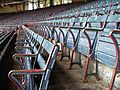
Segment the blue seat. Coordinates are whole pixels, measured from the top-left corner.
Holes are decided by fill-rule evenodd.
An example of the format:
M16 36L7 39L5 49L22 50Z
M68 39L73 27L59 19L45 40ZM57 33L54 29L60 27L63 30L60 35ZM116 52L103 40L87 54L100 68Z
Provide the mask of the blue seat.
M45 26L47 30L48 35L47 39L48 38L51 42L53 39L54 27L55 21L56 20L49 20L47 24L49 24Z
M27 51L24 49L28 49L30 54L31 52L32 54L32 50L35 49L33 48L37 46L37 40L35 40L39 37L38 36L35 32L33 36L32 35L32 40L29 40L24 42L18 42L21 43L16 45L18 46L15 47L16 52L19 53L25 53ZM22 45L20 44L22 43ZM29 51L29 49L30 49L30 50ZM34 51L33 50L33 52L34 52Z
M69 50L68 55L64 55L63 53L66 45L65 46L66 42L66 38L68 36L66 36L69 29L71 29L69 28L73 26L75 21L75 17L66 17L68 18L63 18L62 23L61 21L62 25L59 29L60 29L59 40L59 41L61 44L61 59L60 59L61 61L63 57L69 57L70 56L70 52Z
M99 39L99 43L97 53L99 53L97 57L97 59L101 62L102 62L107 65L113 68L114 66L115 61L114 60L116 59L112 59L115 58L115 48L111 39L107 37L103 37L106 36L107 36L111 30L118 29L119 29L118 24L116 23L120 22L119 17L120 19L120 16L118 15L110 15L107 20L106 23L107 21L107 23L104 29L104 32L102 32L100 38ZM108 59L112 58L111 59L112 60L106 61L107 59L105 58L110 58ZM103 57L100 57L102 53ZM118 36L119 38L119 35ZM119 42L118 43L119 45ZM103 59L100 59L101 58Z
M98 46L96 52L97 59L96 57L96 59L100 62L112 68L113 68L112 79L111 77L110 86L110 90L112 90L113 85L114 83L115 77L117 73L118 70L120 70L119 66L120 64L120 60L116 58L119 57L120 57L119 53L120 49L119 50L120 44L119 46L120 42L120 39L119 41L120 36L120 32L119 31L120 27L118 26L120 26L119 21L120 23L120 15L109 15L108 20L107 18L105 29L104 27L104 32L102 32L100 37L99 40ZM111 30L115 30L116 31L115 34L111 32L115 32ZM119 33L116 33L117 32Z
M87 48L88 56L87 54L86 64L83 77L83 81L85 80L88 74L87 73L89 62L90 59L92 59L96 60L96 62L98 61L112 68L115 68L113 69L113 73L110 83L110 88L108 89L112 90L112 89L114 82L116 74L116 72L119 68L118 69L119 65L119 59L116 58L120 56L116 54L117 51L117 49L119 54L119 42L120 44L119 37L120 37L119 32L119 26L120 18L119 20L120 16L118 15L105 15L103 16L95 16L92 22L93 24L93 21L97 23L100 23L102 24L99 25L103 27L99 28L97 24L93 26L95 26L96 27L91 27L91 21L89 26L85 28L86 32L85 30L84 33L86 36L88 44L88 50ZM113 35L111 32L113 30L118 31L118 34L117 35ZM98 71L97 69L98 65L96 68L96 73L92 75L94 75L99 79L97 76L98 74L97 75ZM85 48L83 51L86 50ZM95 17L99 18L97 19ZM95 37L92 36L96 35L95 36ZM82 41L85 42L85 40ZM98 33L93 33L96 32ZM90 18L92 17L88 17ZM87 19L89 20L91 19ZM97 22L95 21L97 20ZM100 22L104 22L102 23ZM84 46L86 46L85 44ZM83 46L82 48L84 48ZM110 36L109 34L110 33Z
M65 46L70 49L72 50L70 56L69 55L70 59L70 64L69 68L71 68L73 64L80 64L78 65L82 66L81 63L81 61L77 62L73 62L73 56L75 51L78 52L77 47L79 40L80 36L80 32L85 28L87 19L89 17L84 17L80 16L76 18L74 22L74 25L70 27L68 31L67 30L67 34L65 38Z
M60 57L63 57L63 51L65 40L65 38L67 31L68 26L72 26L72 24L74 23L71 19L73 18L70 18L70 21L68 16L64 16L62 17L58 17L51 20L49 20L49 25L45 27L49 29L48 31L49 33L49 37L51 42L54 41L55 41L55 44L60 43L61 45L60 44L62 55L61 53L62 56Z
M35 33L34 32L33 38L34 36L34 42L31 42L31 44L27 44L23 46L16 46L15 48L17 52L17 53L22 55L23 54L35 54L39 53L39 51L41 47L42 41L43 43L44 38L40 36ZM22 65L19 59L15 59L15 56L12 57L17 61L17 62L20 66L21 68L25 66L23 65ZM24 60L24 57L22 61L23 63L27 61ZM18 53L18 51L19 51L19 52Z
M114 6L112 6L110 10L110 14L120 14L120 4Z
M83 81L86 79L87 75L88 66L89 62L90 59L94 59L94 56L96 45L98 41L99 34L102 30L103 32L104 26L105 28L105 23L107 19L108 15L99 16L95 15L94 16L90 16L87 21L87 24L83 32L84 34L81 33L81 37L80 42L78 45L78 51L82 53L86 56L87 56L86 60L86 64L83 77ZM96 74L94 74L98 80L97 69L96 67Z
M22 54L24 55L18 54L14 55L15 59L17 57L27 58L28 60L24 62L26 62L25 66L26 65L24 69L20 70L11 70L9 73L9 77L12 81L16 82L17 86L22 90L24 90L26 88L29 90L33 90L34 84L33 79L34 81L33 75L42 75L42 79L40 81L40 85L39 90L47 90L47 88L49 80L50 74L54 64L56 55L57 55L58 49L59 48L55 45L54 45L49 41L44 39L43 43L42 43L41 47L38 52L37 54ZM34 62L38 63L39 67L37 70L36 68L32 66L31 61L30 57L31 59L31 57L35 57ZM22 84L22 82L16 78L16 75L20 76L23 75L24 77L23 79L25 80L23 81L27 83ZM39 44L41 41L41 39L36 40L38 41ZM45 56L43 55L47 55L47 59L43 57ZM46 53L44 52L45 50L46 52Z
M33 61L32 57L24 57L24 56L19 58L18 56L21 55L21 56L24 55L28 55L28 56L32 54L37 55L41 49L41 46L44 39L43 37L39 36L38 36L35 32L33 36L34 38L34 42L36 38L37 39L34 45L32 46L33 45L29 46L28 44L24 46L18 46L14 47L19 51L20 50L22 50L22 53L18 54L14 54L13 57L13 59L17 62L20 67L20 69L25 70L23 69L28 70L29 70L35 67L35 62L36 60ZM33 85L32 81L33 83L33 76L27 75L28 76L24 76L23 78L25 82L25 88L27 85L27 88L31 89L31 87L29 86Z
M22 45L31 43L33 38L34 32L30 30L26 29L26 32L25 30L19 31L17 33L17 37L16 41L17 39L16 45L20 45L24 46ZM24 26L23 28L25 28ZM22 34L22 35L21 36L21 34ZM30 42L30 40L31 40L31 41Z

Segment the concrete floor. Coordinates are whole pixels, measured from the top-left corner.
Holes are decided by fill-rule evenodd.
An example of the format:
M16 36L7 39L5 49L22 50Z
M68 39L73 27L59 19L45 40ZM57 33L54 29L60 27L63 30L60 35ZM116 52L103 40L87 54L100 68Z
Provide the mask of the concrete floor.
M72 69L70 70L68 69L69 65L69 60L66 58L65 57L62 61L56 60L56 62L52 73L51 76L49 84L48 90L107 90L109 89L109 85L104 82L103 79L100 79L98 82L94 76L91 76L87 78L86 82L82 82L83 71L84 69L77 65L73 65ZM120 89L113 88L113 90L118 90Z

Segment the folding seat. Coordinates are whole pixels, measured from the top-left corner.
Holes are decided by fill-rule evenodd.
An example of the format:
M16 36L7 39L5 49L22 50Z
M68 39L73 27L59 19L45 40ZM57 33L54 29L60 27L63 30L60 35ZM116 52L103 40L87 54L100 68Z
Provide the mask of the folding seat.
M26 42L22 42L24 41L20 42L19 41L19 45L18 42L16 48L15 46L16 53L21 54L33 54L37 53L37 50L36 49L38 45L37 41L38 37L39 39L41 38L37 36L39 35L37 34L32 31L31 36L31 38L28 38ZM19 58L19 60L17 60L17 62L20 66L22 68L26 66L27 65L23 65L27 62L25 61L26 62L22 61L22 58ZM24 27L23 28L24 30L28 30L30 34L31 30L28 29ZM20 44L22 43L23 45ZM33 34L32 35L32 33L33 33ZM13 56L13 58L14 58L14 57Z
M95 8L90 10L88 15L90 16L91 15L96 15L98 11L98 8Z
M25 31L20 27L18 27L16 31L17 35L16 41L17 40L22 40L27 38Z
M112 7L108 6L106 7L99 7L98 10L98 15L100 15L109 14L110 8Z
M41 25L39 31L40 33L41 31L40 35L45 38L47 38L47 31L46 30L48 29L43 28L45 27L40 24Z
M33 87L34 83L32 85L33 80L31 80L31 82L29 77L32 77L36 75L42 75L42 78L40 80L40 84L38 89L41 90L47 90L48 85L49 81L50 74L54 64L56 55L57 55L58 49L58 47L47 40L44 39L43 43L42 44L42 48L39 52L39 53L35 55L35 54L24 55L24 54L22 55L16 54L15 57L35 57L35 61L38 63L39 67L38 69L34 68L21 70L11 70L9 73L9 78L16 83L16 84L19 88L19 89L23 90L27 89L28 90L33 90L34 86ZM18 80L16 76L24 76L29 78L26 80L29 80L25 83L27 83L27 86L23 86L26 84L24 84ZM48 55L46 60L43 56L43 50L45 50Z
M41 32L41 34L40 35L47 39L49 38L49 34L48 29L44 26L46 25L41 25L39 32Z
M38 38L38 34L37 34L31 30L24 26L23 27L24 31L25 29L26 35L28 35L27 39L24 39L24 41L19 41L15 44L18 46L22 46L19 44L23 44L24 46L28 45L32 47L36 44L36 39Z
M41 23L37 22L35 24L37 28L38 29L34 30L35 32L43 37L45 37L45 32L43 26L42 27Z
M44 25L46 29L47 33L47 38L49 38L51 42L56 39L54 38L55 36L53 35L57 33L56 32L55 28L60 26L60 20L61 19L57 20L58 17L57 17L50 19L47 23L46 21L47 25Z
M72 27L73 26L75 21L75 17L70 17L72 18L63 18L61 23L61 27L59 28L60 32L59 37L59 41L61 44L61 59L60 59L61 61L63 57L69 57L70 51L71 50L66 50L67 48L65 46L66 37L67 33L71 26ZM69 52L66 52L67 51ZM65 53L64 54L64 52L65 52ZM65 56L65 54L66 54L66 55Z
M16 53L19 54L37 54L39 50L44 38L38 35L35 35L39 38L36 38L36 42L32 45L34 46L27 46L29 45L23 46L17 46L14 48L18 51L22 51L22 53ZM21 67L22 67L21 63L18 59L17 62ZM39 42L39 43L38 44L38 42ZM14 56L13 57L14 59Z
M91 16L90 16L87 21L87 24L85 28L81 34L80 33L81 37L78 43L78 52L82 53L83 55L87 56L86 60L86 64L83 77L83 81L85 80L88 74L87 72L88 68L89 60L91 59L95 60L94 59L95 56L94 56L96 44L97 44L99 35L100 32L103 31L105 24L105 23L107 19L108 15L99 16L95 15ZM98 78L97 76L98 76L96 72L94 75ZM96 67L96 71L97 73L97 69Z
M99 38L99 40L96 52L97 61L98 61L104 64L109 67L113 68L113 70L112 74L110 74L111 79L110 82L110 86L109 90L113 90L112 89L115 79L115 77L118 71L120 71L120 62L119 57L120 57L119 53L120 49L119 50L120 39L119 41L120 37L120 31L119 33L120 27L120 15L109 15L107 20L106 23L104 30L104 32L102 32ZM115 34L114 32L115 29Z
M36 40L38 38L38 34L35 33L33 33L31 37L32 37L32 39L29 38L29 39L27 39L27 41L24 42L20 42L19 43L17 42L17 44L16 44L17 46L15 47L15 50L16 48L22 48L22 47L33 47L36 46L36 42L38 42ZM16 50L16 51L19 51L19 50ZM21 45L21 43L23 44ZM30 39L30 40L29 40ZM24 50L23 50L24 51Z
M52 43L57 44L59 43L59 36L60 32L59 27L61 27L61 24L63 26L61 23L62 20L61 17L57 16L55 16L55 18L48 19L50 20L45 22L48 23L42 26L45 28L45 29L47 36L46 38L52 42Z
M112 30L113 30L117 31L114 33L117 34L116 32L118 31L119 34L119 28L120 24L119 26L120 19L119 21L120 16L118 15L105 15L101 16L96 16L100 18L98 19L95 18L95 16L93 21L96 21L97 19L97 22L105 22L100 24L102 24L102 28L97 28L99 27L93 28L85 28L85 29L84 33L88 41L89 45L88 51L87 51L88 53L86 61L86 66L84 71L83 80L84 81L89 74L87 73L89 64L89 60L92 59L96 60L97 63L97 60L98 61L108 66L109 67L113 68L113 70L112 77L110 82L110 86L109 90L112 90L113 85L117 71L119 70L119 58L118 60L119 54L118 55L119 51L119 42L120 44L119 39L120 35L118 34L119 35L114 35L112 34ZM98 64L96 63L96 71L96 72L92 74L95 75L99 80L98 75ZM96 36L92 39L89 32L91 32L89 31L96 32ZM98 33L100 30L101 32L98 35ZM91 18L90 16L89 18ZM110 32L110 36L109 34Z
M81 31L85 28L87 19L89 17L79 16L75 19L74 24L74 25L70 27L68 31L67 32L65 39L65 46L70 49L71 49L70 56L69 55L70 60L70 64L69 68L71 68L73 64L77 64L81 66L82 68L80 57L79 59L76 63L76 61L73 61L74 53L75 51L78 52L77 47L80 37L80 35Z
M45 36L46 39L51 41L52 39L52 32L48 24L48 27L47 25L43 25L44 30L45 28L46 38Z
M16 41L16 45L24 46L24 44L27 44L31 42L29 41L28 40L28 39L31 40L33 39L32 35L35 33L31 32L29 33L25 31L21 31L23 32L18 32ZM22 35L18 33L24 33L24 36L20 36ZM31 33L31 34L30 35L30 33Z
M22 45L23 46L29 44L31 46L33 46L35 42L36 37L37 39L37 34L35 33L31 30L24 26L23 25L23 29L26 31L22 33L26 33L24 34L28 37L27 38L17 39L16 45L21 46Z
M114 6L112 6L110 10L110 14L120 14L120 4Z
M56 44L59 42L59 38L60 32L59 27L61 27L61 19L56 19L54 23L52 35L52 41L55 45Z
M26 39L27 38L26 31L23 30L21 26L18 26L16 31L17 35L17 39L15 40L19 40ZM26 27L28 26L26 25L25 25Z
M45 26L45 28L47 31L48 37L47 37L51 42L53 40L53 36L54 28L55 20L56 19L52 18L45 23L49 24Z
M30 47L16 47L16 49L24 49L24 53L16 54L13 55L13 59L17 62L20 67L21 70L25 70L23 69L29 70L33 68L36 68L35 64L36 62L35 58L31 57L33 56L30 57L31 54L34 55L32 54L37 55L41 49L42 43L44 39L43 37L39 36L38 35L36 46ZM26 86L28 87L27 88L31 89L31 87L27 85L32 85L33 85L34 81L33 80L32 81L33 77L29 75L25 76L24 75L22 79L24 79L22 80L20 80L21 84L23 81L24 80L24 84Z
M112 43L110 38L108 37L107 37L112 30L118 30L118 32L120 27L119 26L120 22L119 24L120 20L119 21L120 16L118 15L109 15L107 20L106 23L104 30L105 31L101 33L99 39L98 45L99 43L99 45L97 49L97 53L104 53L102 55L107 55L105 57L111 57L112 60L112 56L114 57L116 56L112 54L114 53L115 55L115 51L113 43ZM101 54L98 54L97 58L98 60L102 60L103 57L103 59L103 61L100 61L104 63L104 64L107 63L105 64L111 67L115 66L114 65L114 60L108 62L104 62L105 59L107 60L108 59L104 58L104 56L102 57L98 56ZM120 35L116 36L118 38L119 36ZM119 40L118 39L118 44L119 44Z

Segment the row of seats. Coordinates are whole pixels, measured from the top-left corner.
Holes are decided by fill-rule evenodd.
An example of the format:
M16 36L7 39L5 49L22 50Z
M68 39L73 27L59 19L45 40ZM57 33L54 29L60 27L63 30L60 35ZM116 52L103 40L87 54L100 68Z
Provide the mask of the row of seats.
M71 68L73 64L79 64L81 67L81 61L77 62L73 62L73 58L74 52L77 52L86 56L87 56L85 69L84 71L83 82L89 74L87 73L90 59L94 60L93 59L106 65L112 68L113 68L113 73L110 84L110 90L112 90L113 85L114 81L117 71L119 71L119 56L120 58L119 49L119 40L120 34L119 36L120 30L119 32L120 26L120 15L118 14L113 14L115 15L109 14L106 14L102 15L97 15L83 16L79 15L78 17L72 16L63 16L63 15L50 18L46 20L39 22L37 22L33 23L33 26L30 26L37 32L38 29L40 35L46 38L51 41L55 41L56 44L60 43L61 45L61 52L63 53L65 47L66 47L72 50L71 51L67 56L69 56L70 61L70 65L69 68ZM98 79L98 65L96 68L96 73L92 75L95 75ZM61 59L64 56L62 53Z
M53 67L54 65L56 55L57 57L58 50L58 46L53 44L49 41L47 40L43 37L31 30L24 26L23 26L17 30L17 39L15 50L16 50L16 54L13 55L13 59L17 62L20 67L20 69L18 70L11 70L9 73L9 78L14 82L15 82L20 90L32 90L36 89L43 90L47 90L48 85L49 81L50 74ZM37 83L36 81L37 79Z
M107 14L111 13L111 14L115 12L115 13L119 13L119 11L120 5L119 7L120 2L117 0L108 0L106 1L108 2L104 2L107 0L100 0L101 1L97 0L96 1L84 4L81 5L75 8L65 11L61 13L56 14L56 16L63 16L61 15L65 16L69 14L70 15L76 15L74 14L79 15L77 14L82 15L88 15L89 16L93 14L94 15L95 14L99 14L97 13L102 14ZM112 13L111 11L112 9Z
M4 27L3 32L1 29L0 36L0 60L1 60L4 54L7 49L8 46L12 39L14 35L14 32L16 31L12 30L5 30L5 29Z
M80 12L81 14L90 15L92 11L93 13L94 11L94 13L99 11L99 13L100 11L102 15L104 13L108 13L108 12L110 8L112 9L116 9L114 8L118 9L119 12L119 7L120 6L116 7L115 6L120 3L118 0L106 0L108 1L104 0L95 0L97 1L86 3L87 4L82 4L76 3L74 4L62 5L54 7L47 8L43 9L38 9L31 11L17 12L19 13L1 14L0 17L1 17L0 22L1 25L9 24L14 25L20 25L25 24L31 22L39 21L49 17L52 16L54 17L55 16L70 14L71 14L71 15L75 13L78 14ZM90 9L90 13L89 11ZM104 8L101 8L102 7Z
M44 20L44 18L47 18L51 16L57 14L55 13L60 13L67 10L78 6L80 4L78 3L74 4L62 5L54 6L56 7L42 8L38 8L40 9L26 11L14 13L9 13L1 14L0 17L1 17L0 20L0 25L21 25L26 23L33 22L37 21Z
M56 46L56 44L60 44L60 51L62 52L61 61L64 56L68 56L70 60L70 64L69 68L71 68L73 64L77 64L81 66L82 67L81 61L80 59L76 62L73 61L74 53L76 52L84 55L87 57L86 62L86 64L83 77L83 81L85 81L87 76L89 75L88 72L89 64L90 60L94 60L97 62L100 62L112 68L113 68L113 74L111 79L110 86L109 90L113 90L112 89L117 71L119 71L119 61L120 63L119 56L119 41L120 17L119 12L120 2L117 0L102 0L99 4L99 0L96 0L96 1L82 5L76 6L71 9L72 8L66 7L65 10L62 6L58 8L53 8L55 7L32 11L28 11L20 13L15 13L11 14L11 17L7 17L6 19L2 18L1 20L1 24L12 24L16 25L27 24L28 28L25 27L19 28L18 33L17 41L16 43L17 47L15 47L16 51L16 53L13 57L20 67L20 70L13 70L9 72L9 78L17 83L18 87L23 90L27 88L27 89L31 90L35 87L36 83L36 76L38 80L38 78L41 77L41 81L40 85L36 85L41 89L47 89L47 84L49 81L49 77L51 70L52 66L54 65L54 59L51 60L53 60L53 64L50 64L50 69L45 67L49 67L49 63L48 65L46 61L51 61L48 59L43 59L46 58L42 54L44 50L43 48L45 48L45 52L51 48L46 46L47 44L45 43L50 43L50 47L51 45L55 46L50 42L53 42ZM93 75L95 75L99 80L98 75L98 65L96 62L96 71ZM67 55L64 55L63 52L64 52L66 47L70 49ZM45 55L49 55L51 58L51 54L47 52ZM56 56L54 52L53 57ZM29 30L30 29L34 30L33 31ZM44 77L48 77L47 79ZM72 3L71 6L69 7L72 7ZM42 76L39 75L40 73Z

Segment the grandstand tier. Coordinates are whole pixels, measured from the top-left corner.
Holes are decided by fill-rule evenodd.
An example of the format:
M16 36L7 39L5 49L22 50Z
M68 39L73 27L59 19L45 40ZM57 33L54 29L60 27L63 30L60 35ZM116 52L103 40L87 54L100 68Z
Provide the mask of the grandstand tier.
M10 51L10 56L9 54L10 59L9 64L11 64L10 61L14 62L13 66L9 68L5 68L4 70L0 70L3 74L3 71L7 71L8 79L9 82L15 83L15 89L17 88L21 90L51 90L49 85L51 85L51 75L56 74L54 71L55 61L63 64L62 66L68 68L70 72L71 72L77 69L73 67L80 66L80 71L81 69L82 74L80 74L82 82L78 82L84 86L87 80L91 79L91 76L96 76L94 77L98 80L98 84L102 80L106 85L99 87L99 85L94 88L89 86L90 82L86 87L92 90L100 90L101 88L104 90L108 89L109 90L120 90L120 76L119 78L120 70L120 0L97 0L89 1L85 3L81 3L67 4L55 6L44 8L39 8L39 9L14 13L6 13L0 14L0 65L3 67L4 64L3 61L7 61L4 55L8 55L8 51L11 47L16 49ZM4 74L0 76L0 80L5 81L1 78L5 75ZM55 81L58 78L53 77ZM72 90L75 88L74 86L70 89ZM74 80L74 72L72 75ZM82 90L82 86L78 88ZM64 89L66 90L69 88L67 87ZM10 44L13 42L13 46ZM18 68L12 68L16 66ZM65 64L62 62L69 63ZM52 5L54 3L51 1ZM12 54L14 50L14 55ZM68 83L62 82L66 84ZM70 82L73 84L74 82ZM5 87L1 88L1 90ZM74 1L77 2L77 0Z

